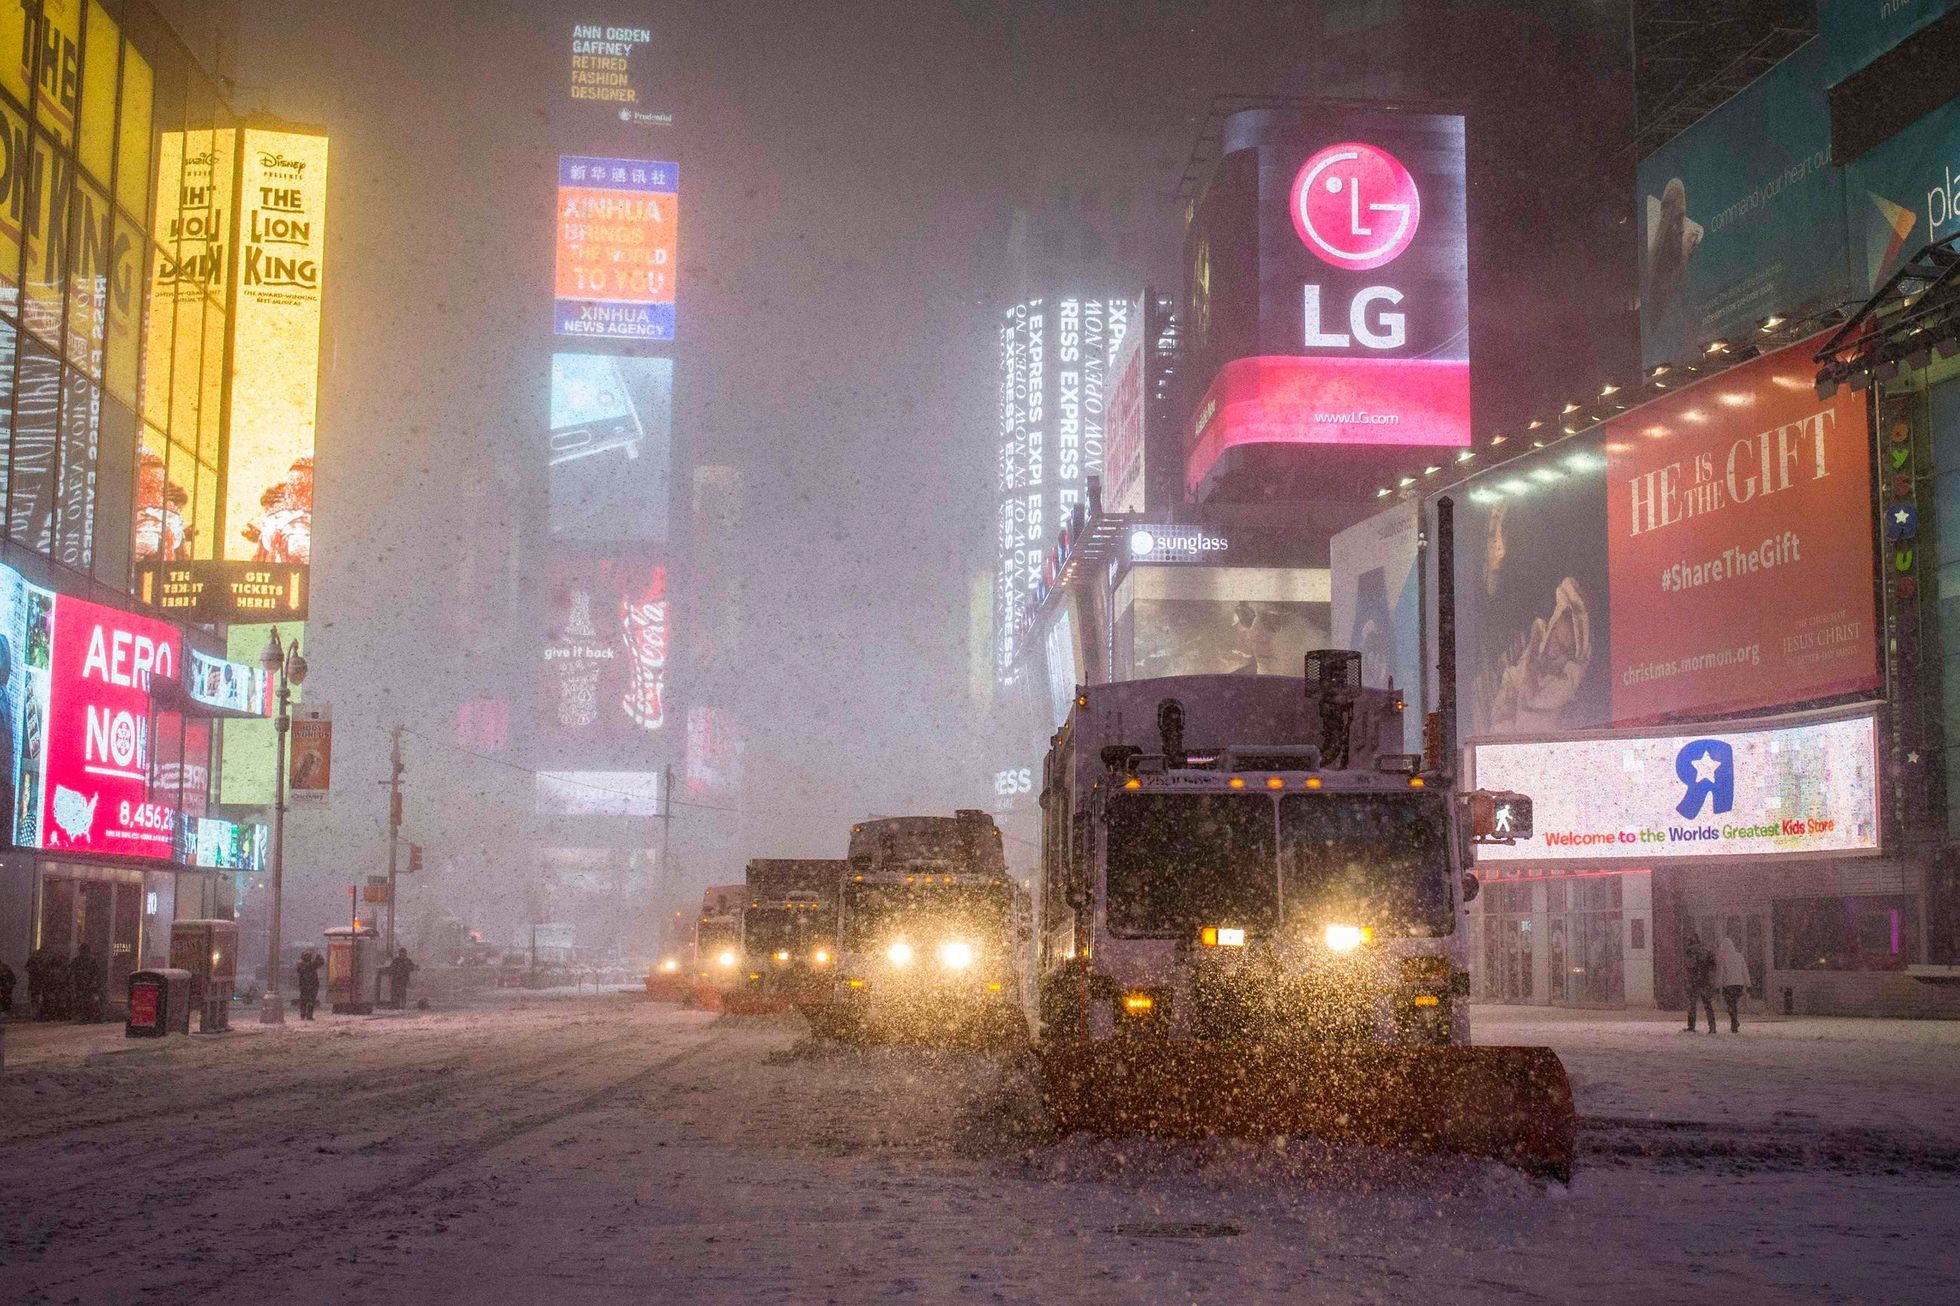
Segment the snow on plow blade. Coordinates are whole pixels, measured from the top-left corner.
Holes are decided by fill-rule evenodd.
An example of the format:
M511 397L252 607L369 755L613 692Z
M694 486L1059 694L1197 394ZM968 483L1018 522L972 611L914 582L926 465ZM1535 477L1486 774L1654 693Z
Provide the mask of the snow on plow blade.
M1043 1094L1048 1111L1063 1130L1176 1137L1310 1135L1334 1142L1357 1142L1424 1152L1453 1152L1492 1157L1532 1174L1570 1180L1577 1122L1571 1090L1561 1062L1549 1048L1355 1045L1274 1045L1102 1039L1051 1045L1041 1051Z

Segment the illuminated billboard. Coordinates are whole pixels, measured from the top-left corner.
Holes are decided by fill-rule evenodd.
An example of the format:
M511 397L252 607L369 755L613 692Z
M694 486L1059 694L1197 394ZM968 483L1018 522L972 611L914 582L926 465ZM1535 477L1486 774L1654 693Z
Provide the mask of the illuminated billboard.
M1234 114L1226 125L1225 158L1187 239L1187 288L1200 381L1206 385L1186 437L1186 487L1195 490L1233 461L1233 450L1256 445L1466 446L1469 442L1469 331L1464 124L1460 116L1327 107L1298 115L1262 110ZM1256 283L1241 262L1256 262Z
M648 97L667 69L654 66L664 46L671 46L671 41L657 42L653 30L646 27L582 23L574 25L571 32L571 57L568 87L570 100L604 111L607 116L629 124L672 125L673 113L651 107Z
M1106 417L1102 506L1109 512L1142 512L1145 507L1145 352L1142 325L1141 305L1128 310L1137 327L1112 355L1108 409Z
M192 700L223 712L262 717L273 715L269 673L261 666L211 656L193 649L188 654L190 666L185 688Z
M1661 723L1671 719L1761 711L1870 692L1879 686L1870 459L1864 395L1843 390L1827 401L1814 394L1813 340L1743 364L1618 416L1601 427L1475 477L1458 497L1459 668L1465 738L1482 739Z
M999 371L996 483L995 663L998 674L1007 672L1043 585L1043 565L1056 533L1086 496L1088 479L1103 476L1109 401L1107 385L1111 364L1133 331L1133 305L1123 296L1070 296L1027 300L1006 312L998 333Z
M1397 687L1405 692L1410 705L1403 718L1406 751L1422 751L1423 655L1419 574L1420 506L1411 499L1334 535L1330 542L1332 640L1336 647L1358 650L1362 656L1362 684L1377 688Z
M678 165L670 162L567 156L559 160L554 331L559 336L668 341L675 339Z
M538 772L535 778L537 812L541 815L589 815L623 817L656 817L662 814L661 796L662 772L582 771L578 772Z
M674 360L581 353L553 354L549 411L549 519L553 538L589 543L661 543L668 540Z
M1307 650L1329 646L1329 572L1322 568L1239 567L1214 565L1132 566L1118 586L1115 602L1116 674L1122 680L1197 674L1298 675Z
M231 368L226 445L223 559L309 564L310 554L329 140L318 135L248 129L240 132L238 257L233 273Z
M178 859L186 865L237 872L257 872L267 868L268 830L262 823L238 823L210 817L187 817L180 823Z
M177 824L176 803L162 801L164 789L200 808L208 788L209 726L200 721L190 730L176 713L157 713L150 698L151 675L176 678L185 657L180 633L174 626L33 586L9 568L0 568L0 761L5 767L0 825L18 846L68 852L161 860L172 858ZM153 734L165 734L167 746L153 749Z
M722 708L694 706L687 710L685 784L688 798L700 800L733 797L740 789L743 777L744 741L730 714Z
M542 655L542 723L548 735L564 749L581 757L639 760L665 725L669 611L666 567L638 560L610 559L561 559L552 568L549 629Z
M1553 741L1484 744L1474 747L1474 782L1478 787L1521 792L1533 799L1533 837L1510 845L1480 845L1479 862L1643 862L1658 859L1872 852L1879 849L1879 780L1875 717L1868 713L1840 720L1735 730L1711 726L1671 735L1623 735Z

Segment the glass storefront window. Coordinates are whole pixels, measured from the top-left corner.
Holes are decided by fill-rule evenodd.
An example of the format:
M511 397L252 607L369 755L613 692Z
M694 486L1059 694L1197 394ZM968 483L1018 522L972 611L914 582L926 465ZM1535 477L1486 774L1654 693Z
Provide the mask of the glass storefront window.
M131 536L127 528L133 508L137 430L135 415L120 403L106 399L101 402L96 481L95 531L92 570L97 579L118 589L127 589L130 583Z
M35 174L45 179L27 215L22 311L22 324L49 343L58 343L67 275L67 217L73 185L73 166L70 157L57 151L49 138L37 132L32 139L35 156L30 165Z
M67 368L62 377L58 490L60 505L58 518L55 557L65 565L85 573L92 566L99 421L99 391L84 375Z
M4 221L0 221L0 310L11 315L19 312L19 288L23 253L21 235L26 229L30 217L26 207L28 192L26 187L8 186L0 197L0 204L4 204ZM0 97L0 130L12 151L13 143L27 139L26 117L18 107ZM0 66L7 66L8 60L0 53Z
M61 365L52 353L37 342L26 340L21 344L14 408L15 420L9 493L9 536L17 543L45 555L52 552L56 478L57 418L61 385Z
M65 339L66 360L94 379L101 378L112 278L116 273L116 227L106 194L84 181L74 188L68 218L69 263L68 308Z
M1855 896L1777 900L1773 905L1773 933L1777 968L1785 970L1827 970L1892 971L1905 969L1917 951L1918 911L1916 898L1909 895L1861 895Z
M117 217L110 259L104 339L102 377L107 392L133 409L137 404L141 336L142 298L147 279L144 274L146 243L142 231L126 218Z
M38 125L65 149L72 147L81 94L80 45L82 30L82 5L58 0L41 4L41 30L38 34L39 57L35 71L36 94L35 113Z
M98 186L106 188L110 182L115 154L115 99L121 44L120 31L97 0L89 0L85 15L78 154L81 165Z
M118 108L119 123L115 182L117 201L125 213L147 219L150 211L153 111L152 102L156 82L149 61L132 45L125 41L121 93Z

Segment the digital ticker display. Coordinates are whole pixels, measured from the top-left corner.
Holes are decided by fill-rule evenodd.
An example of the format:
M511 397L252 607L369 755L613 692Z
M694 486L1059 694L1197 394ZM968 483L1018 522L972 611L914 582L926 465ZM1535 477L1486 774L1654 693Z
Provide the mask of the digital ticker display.
M565 155L559 160L554 329L558 336L670 342L676 334L676 267L678 207L678 164L669 162Z
M662 543L668 539L674 361L667 358L644 358L585 353L560 353L553 355L549 410L549 513L553 538L588 543Z

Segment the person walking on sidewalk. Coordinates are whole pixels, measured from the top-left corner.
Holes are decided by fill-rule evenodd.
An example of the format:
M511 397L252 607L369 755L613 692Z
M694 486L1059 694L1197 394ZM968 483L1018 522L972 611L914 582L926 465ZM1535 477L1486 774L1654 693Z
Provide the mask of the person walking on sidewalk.
M302 953L297 966L300 1017L304 1020L313 1020L321 982L320 973L325 964L324 958L309 948Z
M0 1013L11 1013L13 1009L13 995L16 985L16 975L11 966L0 960Z
M1684 945L1685 970L1688 996L1687 1032L1696 1032L1696 1013L1698 1004L1706 1012L1709 1034L1716 1034L1713 995L1717 964L1716 956L1702 943L1693 931L1686 933Z
M1732 1033L1739 1033L1739 1000L1750 984L1750 975L1747 963L1736 941L1725 933L1718 946L1716 958L1716 983L1722 993ZM1711 1031L1713 1027L1713 1019L1711 1015Z
M87 943L82 943L69 964L69 1006L71 1019L81 1023L93 1023L101 1019L101 1002L104 977L101 965L93 955Z

